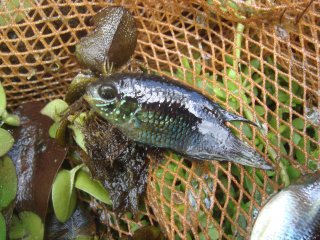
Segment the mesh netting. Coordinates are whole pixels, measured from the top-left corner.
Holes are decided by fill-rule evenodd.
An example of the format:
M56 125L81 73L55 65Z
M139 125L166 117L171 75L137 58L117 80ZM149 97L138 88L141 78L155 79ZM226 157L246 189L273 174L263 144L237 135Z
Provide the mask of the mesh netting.
M236 134L251 145L275 166L274 173L244 167L236 164L213 162L205 164L192 163L171 153L166 154L166 160L159 165L151 161L148 184L146 206L138 220L127 214L118 220L101 206L97 210L113 231L114 238L132 234L136 228L149 222L160 225L170 239L249 239L254 216L268 197L290 179L317 169L319 162L319 119L314 117L320 110L319 78L320 74L320 1L314 1L219 1L196 1L133 1L112 3L126 6L136 18L139 34L133 63L150 72L165 75L194 87L230 111L235 112L261 124L263 131L243 124L230 125ZM80 69L73 53L77 42L91 30L90 19L98 10L112 4L105 1L39 0L20 0L20 7L12 7L0 2L0 79L5 87L10 106L15 107L24 102L35 100L47 100L63 96L69 83Z

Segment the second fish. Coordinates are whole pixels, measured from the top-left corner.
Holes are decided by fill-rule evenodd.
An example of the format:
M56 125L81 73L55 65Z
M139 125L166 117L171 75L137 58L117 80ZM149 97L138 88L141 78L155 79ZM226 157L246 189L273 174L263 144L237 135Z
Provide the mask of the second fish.
M256 151L232 134L229 128L224 123L228 121L241 121L253 123L242 117L228 112L198 92L171 80L159 76L142 74L123 73L103 77L88 86L84 97L95 111L121 131L128 137L135 141L157 147L170 149L177 152L190 159L203 160L231 161L245 165L265 169L272 169Z

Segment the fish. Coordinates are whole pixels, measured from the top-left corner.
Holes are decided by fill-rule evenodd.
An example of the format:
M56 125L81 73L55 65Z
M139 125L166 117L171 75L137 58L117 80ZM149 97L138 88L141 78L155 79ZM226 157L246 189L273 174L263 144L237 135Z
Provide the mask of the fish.
M273 196L265 205L259 213L253 227L251 234L251 240L272 240L276 239L283 240L313 240L320 239L320 174L316 176L308 175L304 177L297 182L288 186Z
M273 169L262 156L246 143L235 136L224 123L231 121L241 121L256 125L256 124L240 116L227 111L217 104L199 92L174 80L156 75L137 73L115 73L108 76L102 76L96 81L88 85L84 97L94 111L117 128L126 136L136 142L154 147L172 150L191 160L207 160L230 161L244 165L269 170Z

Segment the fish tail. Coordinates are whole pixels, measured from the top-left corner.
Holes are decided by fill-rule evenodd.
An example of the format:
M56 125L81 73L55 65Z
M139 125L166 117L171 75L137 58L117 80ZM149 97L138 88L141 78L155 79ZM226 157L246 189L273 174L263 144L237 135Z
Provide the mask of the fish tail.
M244 142L239 139L235 137L234 137L232 142L233 142L232 146L233 146L229 153L227 153L228 158L232 159L232 161L240 164L248 166L262 169L267 170L271 170L274 168L269 164L268 164L264 158L256 151L251 147Z

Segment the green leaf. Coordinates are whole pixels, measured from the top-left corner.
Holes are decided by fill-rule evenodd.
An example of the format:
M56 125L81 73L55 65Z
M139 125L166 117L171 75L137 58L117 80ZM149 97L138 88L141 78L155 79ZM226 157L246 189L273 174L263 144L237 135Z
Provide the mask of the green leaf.
M87 114L86 113L82 113L74 119L69 122L73 122L73 124L72 125L68 125L69 128L73 130L74 139L80 148L82 148L86 153L87 151L85 145L84 135L81 130L83 127L85 120L87 116Z
M299 143L302 138L303 137L299 134L295 132L293 134L293 141L295 144L299 144Z
M52 138L56 138L56 133L59 126L59 123L55 122L50 126L49 131L49 136Z
M213 228L209 228L208 232L208 236L209 235L211 240L214 240L219 239L219 233L217 229L212 227Z
M60 99L55 99L47 104L41 111L41 114L47 116L57 122L60 120L61 116L62 113L68 108L68 104L64 101Z
M20 120L19 116L12 114L7 113L5 117L6 118L3 118L4 123L5 123L11 126L20 126Z
M310 159L308 159L308 168L314 171L316 171L318 168L318 163L317 162Z
M218 87L217 87L215 88L214 89L214 94L219 98L223 100L227 99L226 98L226 92Z
M53 184L52 193L52 199L54 211L57 218L60 222L66 222L71 216L75 209L77 199L76 192L74 188L74 179L76 171L80 168L77 167L70 171L62 169L57 175L55 180Z
M201 63L197 62L195 64L196 74L199 75L201 74L202 67Z
M190 65L189 61L187 57L182 57L182 64L186 69L191 70L192 69Z
M206 86L205 90L208 94L213 95L214 94L214 90L213 83L208 81L206 82Z
M289 102L290 97L288 93L282 90L279 90L278 95L278 100L283 103L287 103L288 100Z
M246 175L244 178L244 185L248 192L251 193L252 193L253 189L252 183Z
M256 105L255 108L256 113L260 116L263 116L265 114L265 110L262 106Z
M12 220L9 233L9 238L12 239L22 239L26 234L26 229L24 227L22 222L17 215L14 214L12 217Z
M113 205L111 200L108 192L99 181L95 180L94 180L90 177L89 173L83 170L79 170L77 174L76 173L75 183L75 187L89 194L100 201L105 203L109 205Z
M1 212L0 213L0 240L5 240L6 238L6 225L5 220Z
M227 70L227 74L232 80L236 80L237 78L237 72L233 69L232 68L228 68Z
M237 72L235 71L231 68L230 68L228 69L227 70L227 75L230 77L224 79L227 84L228 91L229 90L234 92L239 90L238 86L234 83L237 79Z
M73 130L73 132L74 136L73 136L75 141L80 148L86 152L87 152L87 150L85 146L84 134L82 132L79 127L78 127L74 125L69 125L69 128Z
M176 77L182 80L184 80L184 73L182 69L180 68L178 68L175 74Z
M295 155L297 159L299 162L299 163L304 164L306 159L305 158L305 154L300 150L295 148Z
M256 59L254 59L250 61L250 64L253 68L258 69L260 68L260 60Z
M13 216L12 220L12 224L10 228L10 234L9 232L10 239L14 239L35 240L42 240L44 237L44 226L39 216L32 212L26 211L19 213L19 217L14 215Z
M247 138L248 137L250 139L252 139L252 135L253 137L252 132L252 131L250 127L248 125L244 125L243 127L243 131Z
M12 161L8 156L4 156L3 158L0 158L0 210L8 206L14 199L16 195L17 191L17 177L15 167Z
M0 147L1 145L0 152L0 157L4 155L10 150L14 143L14 139L12 135L6 130L2 128L0 128Z
M298 83L292 81L291 83L292 85L292 91L295 95L299 95L297 94L300 88L301 88ZM288 79L287 80L288 82Z
M294 180L298 179L301 175L301 172L293 167L292 166L288 166L287 169L287 170L290 180Z
M225 59L226 63L230 65L231 66L233 66L233 57L228 55L225 55Z
M6 108L6 97L4 89L0 81L0 117L1 117Z
M292 123L295 128L299 130L303 130L304 126L304 122L305 123L303 119L299 118L295 118L297 119L294 119Z
M165 187L163 187L162 191L163 189L163 194L167 201L170 201L171 199L171 190L169 188Z

